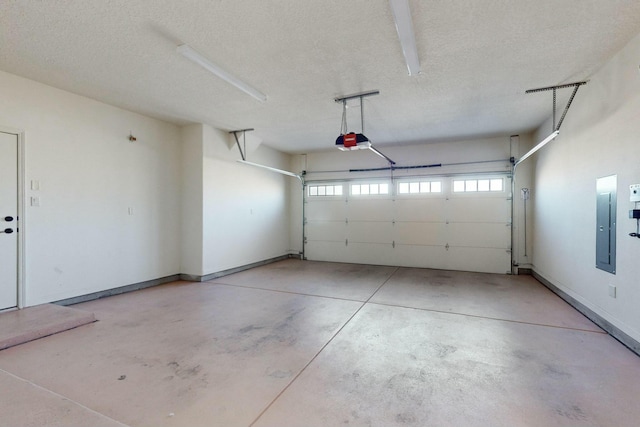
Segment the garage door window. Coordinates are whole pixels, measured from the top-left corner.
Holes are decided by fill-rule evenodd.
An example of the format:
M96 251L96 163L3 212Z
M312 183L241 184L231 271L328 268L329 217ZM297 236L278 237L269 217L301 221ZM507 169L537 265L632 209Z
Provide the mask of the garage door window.
M351 184L351 195L354 196L379 195L385 195L389 194L389 185L386 183L369 183L365 184Z
M442 185L440 181L412 181L410 182L402 182L398 183L398 194L414 194L437 193L442 193Z
M501 178L495 178L493 179L477 179L455 180L453 182L453 191L458 193L465 192L500 192L504 191L504 180Z
M308 193L309 197L339 196L343 194L343 185L308 185Z

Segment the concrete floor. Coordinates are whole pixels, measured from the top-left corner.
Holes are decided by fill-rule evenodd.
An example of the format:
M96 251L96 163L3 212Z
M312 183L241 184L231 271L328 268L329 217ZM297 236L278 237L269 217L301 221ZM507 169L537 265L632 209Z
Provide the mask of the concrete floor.
M43 304L21 310L10 310L0 312L0 350L61 332L94 322L95 318L93 314L74 308L60 306L53 304Z
M338 426L637 426L640 419L640 359L532 278L418 269L307 262L287 260L203 283L175 283L81 304L74 307L94 313L98 322L12 348L0 351L0 426Z

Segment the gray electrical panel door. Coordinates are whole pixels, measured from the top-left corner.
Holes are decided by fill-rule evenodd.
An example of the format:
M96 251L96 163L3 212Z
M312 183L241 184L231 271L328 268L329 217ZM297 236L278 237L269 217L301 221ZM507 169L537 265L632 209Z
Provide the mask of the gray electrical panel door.
M614 175L597 179L596 236L596 267L610 273L615 274L616 257L616 200L617 176Z

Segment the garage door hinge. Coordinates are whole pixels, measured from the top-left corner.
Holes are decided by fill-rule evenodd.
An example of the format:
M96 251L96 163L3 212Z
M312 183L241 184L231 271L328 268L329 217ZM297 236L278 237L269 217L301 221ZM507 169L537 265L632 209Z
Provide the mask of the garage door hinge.
M508 197L507 199L506 197L506 201L511 201L512 199L512 197Z
M506 253L507 253L511 254L512 252L512 250L510 249L506 249Z
M448 251L450 247L451 246L447 243L445 246L445 249Z
M303 240L304 244L307 244L308 242L308 240L306 236L305 236Z
M348 239L345 239L345 246L348 246Z
M393 241L392 244L392 248L395 248L395 241Z
M348 218L345 218L345 224L348 224L349 223Z

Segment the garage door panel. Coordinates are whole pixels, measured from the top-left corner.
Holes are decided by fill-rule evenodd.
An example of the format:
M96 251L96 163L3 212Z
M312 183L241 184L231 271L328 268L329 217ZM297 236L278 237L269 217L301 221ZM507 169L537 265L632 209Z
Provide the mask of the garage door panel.
M327 200L315 201L315 200L307 203L305 211L305 214L308 221L325 221L346 220L346 202L343 200Z
M510 236L510 228L505 224L473 223L451 223L447 225L449 229L448 238L448 243L452 246L467 246L481 248L502 248L507 249Z
M392 222L394 210L393 201L390 199L374 198L372 199L350 199L348 203L347 213L349 220L386 221Z
M447 265L447 269L454 270L504 274L510 271L511 257L510 253L504 249L499 249L450 247L448 251Z
M344 242L347 237L347 228L346 224L343 220L342 222L308 222L305 228L305 235L308 240L333 241L337 241Z
M400 199L395 200L396 208L394 218L398 221L416 221L435 222L440 221L445 217L446 207L446 200L443 198Z
M446 223L410 223L396 222L395 227L395 238L396 244L408 244L435 245L444 246L447 242L446 233L447 235Z
M305 257L310 260L333 262L343 262L342 259L347 255L347 247L344 242L307 241L309 242L305 245Z
M511 210L510 201L503 197L499 198L490 197L482 198L474 196L475 197L469 197L453 198L449 200L448 219L453 222L465 222L469 221L478 222L509 222Z
M353 243L349 242L348 249L341 261L341 262L379 265L396 265L394 249L390 243L384 244L371 244Z
M511 255L508 250L511 245L511 201L507 200L508 192L485 192L451 193L449 186L443 186L443 193L400 195L393 200L390 196L366 195L338 198L312 198L306 206L307 222L305 226L306 245L305 252L307 259L329 261L485 272L505 274L511 269Z
M429 246L407 245L400 245L396 244L394 256L395 257L396 265L404 267L410 267L431 268L442 269L446 262L448 254L444 246Z
M347 228L347 237L349 241L360 242L381 243L392 244L394 235L392 222L362 222L350 221Z

